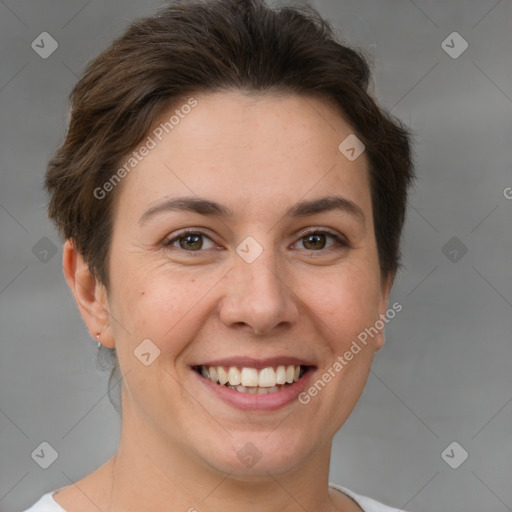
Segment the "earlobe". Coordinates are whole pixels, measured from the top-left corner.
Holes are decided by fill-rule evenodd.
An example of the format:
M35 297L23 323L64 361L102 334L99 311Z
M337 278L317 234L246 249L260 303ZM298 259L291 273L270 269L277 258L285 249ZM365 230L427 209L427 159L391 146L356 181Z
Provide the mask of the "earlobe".
M394 281L394 275L390 274L383 282L382 291L382 295L379 308L379 317L378 322L380 327L381 322L383 325L375 339L375 351L379 350L384 346L385 342L385 327L386 323L385 321L388 305L388 300L391 288Z
M97 334L100 333L99 339L103 345L113 349L114 345L110 327L110 319L106 289L91 272L86 262L76 249L72 240L67 240L64 245L62 266L65 277L73 295L83 320L93 338L98 339Z
M385 328L383 328L378 334L375 339L375 351L377 351L381 349L384 346L385 342Z

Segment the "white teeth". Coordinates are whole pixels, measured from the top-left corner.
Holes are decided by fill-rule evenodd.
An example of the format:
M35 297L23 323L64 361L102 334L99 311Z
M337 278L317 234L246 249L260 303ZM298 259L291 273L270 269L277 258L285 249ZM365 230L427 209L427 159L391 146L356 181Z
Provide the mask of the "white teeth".
M268 388L272 387L276 385L276 373L272 367L262 369L259 373L259 387L263 387Z
M216 367L218 383L219 382L222 386L228 382L228 375L222 366L218 366L220 367ZM214 367L210 367L210 371L212 368L216 369ZM215 383L215 381L213 378L212 381L213 379Z
M286 371L285 367L281 365L280 367L279 365L276 371L276 384L280 384L281 385L286 383Z
M228 377L230 385L235 386L239 385L241 382L241 375L239 371L236 367L230 367L228 373Z
M250 394L266 394L275 392L280 390L281 389L276 386L270 388L250 387L246 387L242 385L234 386L229 385L228 387L239 392Z
M240 370L236 367L229 367L227 373L224 367L220 366L201 366L201 374L212 381L229 387L238 391L253 394L261 394L277 391L286 384L291 384L299 380L301 367L297 365L280 365L276 368L269 367L258 370L254 368L244 367Z
M218 373L216 368L214 367L210 367L209 370L209 378L213 381L217 381L218 379Z
M253 368L247 368L243 367L241 373L241 382L243 386L258 386L259 382L259 378L258 371ZM211 377L211 372L210 375Z
M294 382L294 378L295 368L293 365L289 365L286 369L286 382L288 383L292 383Z

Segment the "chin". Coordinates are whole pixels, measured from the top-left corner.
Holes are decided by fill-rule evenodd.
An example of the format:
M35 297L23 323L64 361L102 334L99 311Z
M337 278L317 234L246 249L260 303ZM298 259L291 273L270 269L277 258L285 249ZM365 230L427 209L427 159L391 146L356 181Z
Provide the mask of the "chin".
M231 473L230 477L243 481L253 481L263 480L268 481L269 473L276 476L292 471L301 465L308 457L313 447L305 446L306 442L301 440L299 434L294 435L289 432L284 432L280 435L268 431L235 435L226 443L212 441L211 446L219 447L224 444L221 449L209 450L208 456L203 457L207 464L216 468L223 473Z

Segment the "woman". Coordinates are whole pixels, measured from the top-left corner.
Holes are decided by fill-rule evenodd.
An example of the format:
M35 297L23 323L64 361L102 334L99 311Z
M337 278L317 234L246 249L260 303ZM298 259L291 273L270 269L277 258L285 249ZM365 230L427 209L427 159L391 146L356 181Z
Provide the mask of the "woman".
M384 345L384 324L399 305L388 305L389 292L399 266L399 246L408 189L413 178L409 134L400 122L382 112L367 92L369 68L359 53L336 42L327 23L311 8L269 8L260 0L189 1L172 4L152 17L137 21L89 66L71 94L71 119L65 141L49 163L45 182L50 195L49 214L65 240L63 271L91 335L116 355L122 377L122 432L117 454L77 483L46 494L29 511L277 511L389 511L397 510L328 482L332 439L352 411L365 386L374 353Z

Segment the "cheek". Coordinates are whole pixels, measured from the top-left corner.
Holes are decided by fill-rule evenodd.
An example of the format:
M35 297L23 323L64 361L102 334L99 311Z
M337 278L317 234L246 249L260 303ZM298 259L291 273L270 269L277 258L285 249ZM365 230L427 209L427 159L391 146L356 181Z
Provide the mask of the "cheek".
M143 340L149 338L158 346L162 353L178 353L187 339L193 336L194 330L201 328L197 316L205 314L204 307L208 302L201 300L218 280L218 276L192 275L190 271L185 271L170 267L167 261L144 266L125 273L117 272L116 297L111 312L124 328L117 328L116 340L121 346L121 350L133 350ZM123 275L131 275L133 279L124 279Z
M377 276L372 274L368 268L362 269L352 266L348 266L338 272L334 272L330 275L314 280L314 284L305 284L301 285L304 304L310 311L312 316L318 318L318 326L324 333L326 339L330 340L331 351L342 354L356 337L367 328L375 323L378 318L380 290Z
M195 306L204 293L194 287L197 279L175 273L171 279L170 274L153 269L149 272L146 268L132 272L133 279L119 279L120 273L117 277L116 299L111 310L113 321L116 346L120 368L126 377L124 380L130 396L134 397L137 404L149 410L160 407L159 402L167 393L176 388L174 362L186 348L201 323L194 319L199 314L204 314L199 307ZM143 358L144 353L149 354L146 365Z

